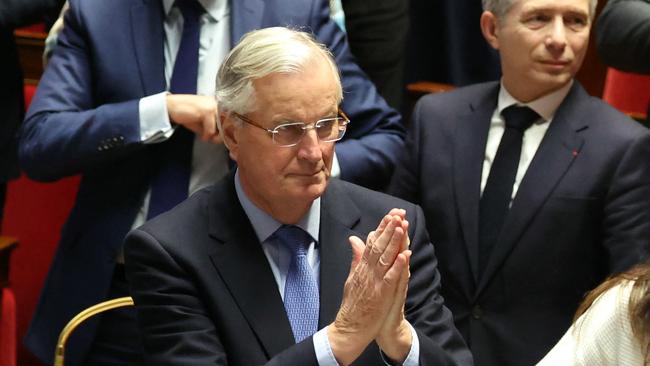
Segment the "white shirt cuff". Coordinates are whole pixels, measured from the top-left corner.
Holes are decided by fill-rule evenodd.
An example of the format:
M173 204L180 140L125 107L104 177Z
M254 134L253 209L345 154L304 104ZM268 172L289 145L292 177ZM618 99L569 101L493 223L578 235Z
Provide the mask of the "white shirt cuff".
M313 335L312 340L313 340L316 356L319 366L339 366L338 362L334 356L327 334L328 327L325 327Z
M146 144L161 142L166 140L173 134L174 130L169 118L166 103L167 91L141 98L139 102L140 130L140 137L142 142Z

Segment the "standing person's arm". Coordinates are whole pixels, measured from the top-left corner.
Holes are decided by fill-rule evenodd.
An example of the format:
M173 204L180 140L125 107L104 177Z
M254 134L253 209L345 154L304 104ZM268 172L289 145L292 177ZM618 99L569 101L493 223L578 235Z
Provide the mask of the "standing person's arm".
M25 172L34 179L48 181L98 168L127 157L149 144L163 142L173 134L173 123L183 126L207 139L216 135L216 100L207 96L166 94L163 74L151 76L159 89L152 90L150 95L145 95L141 73L143 69L136 61L136 54L143 51L136 49L129 28L134 23L128 8L116 13L118 5L96 1L78 1L71 1L64 18L64 26L55 52L42 78L21 131L20 160ZM120 32L106 33L110 27L128 29ZM160 60L150 60L152 65L163 65L162 54ZM96 16L103 11L112 15L101 19ZM97 22L113 22L117 24L106 24ZM162 52L162 34L160 46Z
M372 83L354 61L344 33L329 17L329 6L327 1L317 0L313 2L310 26L319 40L328 46L334 55L341 74L344 97L342 108L349 116L351 121L343 141L337 143L336 153L340 166L342 179L373 188L380 188L387 185L394 169L398 156L403 148L405 134L399 113L387 105Z
M633 265L648 260L650 256L650 199L650 162L647 158L650 154L650 133L643 129L640 135L630 139L626 146L621 148L621 154L612 176L610 185L604 199L603 205L602 228L602 240L609 264L609 273L617 273L628 269Z
M596 26L596 41L599 54L605 63L620 70L639 73L650 74L650 0L610 0L599 17Z

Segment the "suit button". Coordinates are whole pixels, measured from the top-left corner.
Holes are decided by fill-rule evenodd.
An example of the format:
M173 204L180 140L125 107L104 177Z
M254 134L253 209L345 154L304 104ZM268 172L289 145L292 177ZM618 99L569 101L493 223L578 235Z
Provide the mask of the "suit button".
M483 315L483 309L479 306L481 305L476 305L472 307L471 313L473 318L476 319L480 319Z

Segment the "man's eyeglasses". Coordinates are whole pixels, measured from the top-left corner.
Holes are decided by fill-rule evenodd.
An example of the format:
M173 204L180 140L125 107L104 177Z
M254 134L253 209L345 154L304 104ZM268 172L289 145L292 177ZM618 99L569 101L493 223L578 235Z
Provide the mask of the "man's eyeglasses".
M271 134L272 139L274 143L282 147L289 147L297 145L301 141L307 130L314 128L320 142L334 142L339 140L344 136L347 126L350 121L345 113L339 109L336 117L321 119L313 123L293 122L281 124L272 129L268 129L260 125L256 122L238 113L232 112L236 117L249 124L264 130Z

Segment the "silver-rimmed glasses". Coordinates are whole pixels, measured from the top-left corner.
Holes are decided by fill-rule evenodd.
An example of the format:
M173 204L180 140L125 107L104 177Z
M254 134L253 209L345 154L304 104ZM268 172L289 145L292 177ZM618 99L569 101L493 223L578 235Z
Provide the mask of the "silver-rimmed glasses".
M270 134L274 143L282 147L289 147L297 145L301 141L307 130L311 129L315 130L319 141L324 142L334 142L339 140L344 136L347 126L350 121L345 113L339 109L336 117L327 118L321 119L313 123L295 122L284 123L279 125L272 129L268 129L247 117L235 112L232 113L242 121L266 131Z

